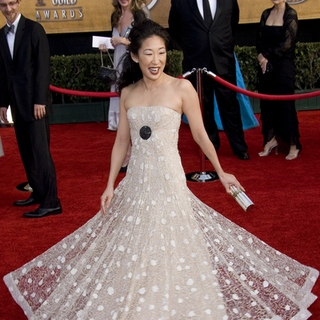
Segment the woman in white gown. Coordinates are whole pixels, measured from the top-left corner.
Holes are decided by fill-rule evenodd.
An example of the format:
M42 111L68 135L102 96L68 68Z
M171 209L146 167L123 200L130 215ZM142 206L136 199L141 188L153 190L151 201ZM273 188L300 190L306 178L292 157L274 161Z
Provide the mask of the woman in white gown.
M203 203L191 193L187 186L177 147L178 135L182 112L188 117L193 136L214 166L225 189L229 192L231 184L242 188L234 176L224 172L204 128L196 92L188 81L175 79L163 73L166 60L167 33L164 28L149 20L133 27L131 32L129 50L120 82L121 97L119 126L112 154L110 172L107 187L101 198L101 211L83 226L44 253L22 267L5 276L4 280L14 298L23 309L29 319L69 320L73 319L94 320L165 320L169 319L224 320L252 319L259 320L295 320L306 319L311 315L307 308L317 298L310 292L318 276L318 271L303 265L275 250L245 230L236 225ZM131 136L132 154L126 176L114 191L115 180L127 151Z

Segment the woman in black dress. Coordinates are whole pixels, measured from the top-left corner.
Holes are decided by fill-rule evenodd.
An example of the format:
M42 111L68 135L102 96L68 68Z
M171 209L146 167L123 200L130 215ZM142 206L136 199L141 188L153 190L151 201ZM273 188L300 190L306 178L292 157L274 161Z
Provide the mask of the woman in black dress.
M267 94L280 95L290 95L294 93L295 64L294 65L295 53L295 45L298 26L298 20L296 11L289 6L285 0L272 0L274 6L264 11L261 16L257 48L258 54L258 60L261 67L260 77L259 92ZM261 100L261 111L262 131L264 138L264 150L258 154L261 156L268 156L274 148L277 153L278 142L276 138L279 138L290 146L289 152L285 159L292 160L297 158L301 149L299 138L298 120L294 101Z

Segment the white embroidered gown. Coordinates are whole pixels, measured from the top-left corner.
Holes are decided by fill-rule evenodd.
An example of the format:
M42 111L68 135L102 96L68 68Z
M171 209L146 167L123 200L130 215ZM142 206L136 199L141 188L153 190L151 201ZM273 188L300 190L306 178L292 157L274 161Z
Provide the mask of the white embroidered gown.
M318 276L318 271L303 265L275 250L245 230L236 225L203 203L191 193L187 186L177 147L178 133L182 115L171 109L162 107L131 107L128 112L132 141L132 154L126 177L120 182L108 213L102 217L100 212L80 228L47 251L22 267L5 276L4 280L16 302L21 306L29 319L72 320L187 320L254 320L300 320L309 318L308 306L317 298L310 292Z

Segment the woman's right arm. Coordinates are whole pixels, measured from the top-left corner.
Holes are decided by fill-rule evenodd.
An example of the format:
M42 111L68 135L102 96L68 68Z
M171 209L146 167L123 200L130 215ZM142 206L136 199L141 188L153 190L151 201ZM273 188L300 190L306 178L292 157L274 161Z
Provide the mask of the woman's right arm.
M130 132L129 125L126 113L126 110L124 106L127 95L127 87L122 90L120 101L120 112L119 123L116 137L112 151L111 158L111 162L109 176L107 186L104 192L101 197L101 209L102 215L106 213L106 208L109 208L111 201L113 197L114 185L122 164L126 156L128 148L130 141Z

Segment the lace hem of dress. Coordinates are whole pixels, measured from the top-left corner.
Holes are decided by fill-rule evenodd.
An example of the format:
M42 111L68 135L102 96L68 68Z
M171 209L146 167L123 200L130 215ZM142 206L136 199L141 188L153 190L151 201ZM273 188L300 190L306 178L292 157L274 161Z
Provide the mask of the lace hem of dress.
M299 295L301 292L301 296L303 296L303 300L302 298L298 303L299 307L307 309L317 298L318 297L311 292L311 291L314 286L316 281L319 276L319 271L313 268L309 267L310 271L310 273L304 285L300 290Z
M311 291L316 281L319 276L319 271L310 267L310 273L306 281L304 286L300 289L302 296L303 294L303 299L295 303L302 309L294 317L288 320L307 320L312 315L310 311L306 309L318 298ZM16 303L21 307L28 319L36 320L33 312L30 306L26 300L22 297L19 290L15 284L11 274L7 274L3 279L11 294ZM269 320L282 320L282 317L276 316Z
M30 306L26 300L21 296L20 292L15 283L12 277L12 274L7 274L3 279L11 294L16 303L21 307L28 319L31 319L32 316L34 316L34 314Z

